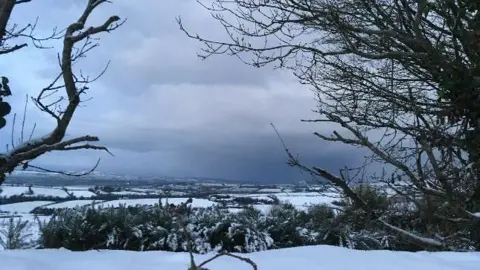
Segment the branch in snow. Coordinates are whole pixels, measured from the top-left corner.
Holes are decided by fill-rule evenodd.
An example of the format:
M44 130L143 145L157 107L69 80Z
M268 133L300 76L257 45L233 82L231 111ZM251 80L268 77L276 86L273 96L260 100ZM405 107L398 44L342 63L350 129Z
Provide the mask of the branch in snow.
M206 260L203 262L198 266L194 268L190 268L189 270L205 270L206 268L202 267L209 263L219 258L219 257L226 256L234 258L244 262L248 264L252 267L253 270L257 270L258 268L257 266L251 259L244 257L239 256L234 254L224 252L217 254L211 258Z

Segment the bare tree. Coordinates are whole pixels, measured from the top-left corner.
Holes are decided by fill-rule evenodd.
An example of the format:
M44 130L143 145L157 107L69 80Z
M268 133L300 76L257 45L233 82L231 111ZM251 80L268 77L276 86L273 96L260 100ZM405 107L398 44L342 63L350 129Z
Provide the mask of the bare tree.
M290 164L328 181L338 187L370 215L373 222L422 246L434 249L460 249L470 244L473 236L480 240L478 229L480 214L480 14L480 5L477 1L427 0L344 1L317 0L213 0L211 6L198 1L223 27L228 35L226 40L210 40L186 30L179 18L180 27L188 36L203 43L201 58L225 54L237 57L247 64L257 67L268 65L291 70L301 83L308 85L316 92L318 103L318 119L302 120L311 123L332 123L342 129L329 134L313 133L320 139L368 149L371 154L369 161L386 168L385 173L375 176L426 214L428 230L421 236L386 221L383 216L373 212L349 184L352 179L342 173L338 176L318 167L305 166L286 148ZM440 225L454 229L448 231L439 229Z
M38 138L29 139L19 145L14 145L5 153L0 153L0 185L4 180L6 175L21 165L24 169L34 166L28 162L50 151L68 151L82 149L92 149L108 151L107 147L94 145L90 143L99 141L99 137L87 135L70 139L64 139L68 127L79 105L82 101L81 97L89 89L88 85L99 78L105 71L106 67L99 75L93 78L85 75L80 71L75 71L73 66L79 59L85 57L88 52L98 46L94 36L100 33L113 31L123 23L118 16L110 16L103 24L96 26L87 26L87 20L94 10L101 5L111 1L105 0L88 0L85 8L78 19L72 23L65 29L61 31L54 29L51 36L39 38L35 34L36 23L31 24L21 27L9 21L16 6L29 4L33 0L0 0L0 55L16 52L30 44L40 49L48 47L43 45L45 41L58 39L63 41L62 49L58 56L59 73L50 84L40 90L36 97L31 97L34 103L42 112L51 116L56 122L55 128L49 133ZM8 87L7 71L1 71L7 81L2 81L3 88Z

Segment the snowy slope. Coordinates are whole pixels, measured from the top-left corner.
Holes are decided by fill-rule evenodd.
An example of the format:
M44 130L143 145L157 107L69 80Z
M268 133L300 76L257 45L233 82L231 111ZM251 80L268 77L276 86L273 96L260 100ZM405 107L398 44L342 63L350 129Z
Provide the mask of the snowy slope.
M102 202L104 201L98 200L72 200L70 201L69 201L53 204L45 206L43 207L46 208L52 209L59 208L71 208L84 206L88 205L97 204Z
M81 197L88 198L95 197L96 195L96 194L88 190L80 190L67 188L68 192L72 194L76 197Z
M34 209L38 207L39 207L54 203L55 202L49 201L31 201L29 202L21 202L17 203L7 204L0 205L0 211L2 211L12 213L29 213Z
M479 269L480 261L480 253L414 253L379 251L360 251L328 246L315 246L267 251L242 255L251 259L257 264L259 270L374 270L470 270ZM187 270L189 263L188 253L152 252L104 251L72 252L65 250L26 250L24 251L0 251L0 260L3 268L10 270L105 270L157 270L161 269L176 270ZM253 269L248 265L232 258L223 257L205 266L212 270L242 270ZM213 255L200 255L195 257L198 263Z
M63 190L59 188L41 187L32 187L33 192L34 192L33 196L51 196L56 197L67 198L68 196L68 194Z
M2 197L10 197L16 195L21 195L27 192L28 191L28 187L22 186L12 186L2 185L0 195Z

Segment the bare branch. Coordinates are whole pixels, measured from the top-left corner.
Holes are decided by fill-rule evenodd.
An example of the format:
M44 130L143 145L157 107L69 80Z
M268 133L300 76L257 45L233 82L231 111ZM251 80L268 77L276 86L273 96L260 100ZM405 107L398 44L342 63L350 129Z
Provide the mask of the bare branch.
M25 162L23 164L23 169L32 168L41 171L51 173L55 173L68 176L79 177L88 175L92 173L96 170L100 163L100 159L101 161L100 157L95 164L89 171L81 173L73 173L63 172L65 171L52 170L29 164L31 163Z
M250 259L245 257L243 257L233 254L225 252L221 252L213 256L212 258L208 259L201 263L199 265L195 270L198 269L198 270L203 269L202 267L211 262L223 256L226 256L234 258L244 262L248 264L252 267L253 270L257 270L258 268L256 264ZM194 270L195 269L188 269L190 270Z
M236 57L246 64L261 67L268 65L293 72L301 84L310 86L316 96L318 118L303 122L339 127L328 134L316 131L313 135L324 141L362 148L371 154L366 158L371 165L384 168L406 185L404 190L397 189L409 202L436 201L438 207L425 207L424 211L436 211L427 216L442 216L446 218L425 220L428 228L435 228L437 236L429 231L421 237L401 227L377 222L377 224L422 245L442 249L459 248L462 236L440 231L440 227L451 227L446 223L456 221L453 227L470 233L478 221L473 213L480 212L480 80L478 75L480 63L480 4L472 2L394 0L390 1L328 1L276 0L262 1L240 0L215 0L208 4L198 0L200 4L224 30L225 39L209 39L199 34L189 32L181 19L176 19L181 31L204 46L198 56L203 59L217 55L227 55ZM352 188L346 176L338 177L316 166L304 166L289 152L282 139L288 158L288 164L310 174L327 180L336 186L370 216L378 222L380 217L369 209ZM374 173L366 176L366 183L379 180Z
M86 27L87 19L99 5L110 2L106 0L89 0L80 17L63 31L54 30L51 36L44 38L37 38L33 33L39 20L20 29L15 24L7 30L7 24L13 9L16 4L31 2L27 0L5 0L0 7L0 55L28 46L25 44L8 47L5 42L21 37L29 39L36 48L48 48L43 45L43 41L62 38L63 42L62 52L59 56L59 63L60 71L57 77L49 85L42 89L36 97L32 97L33 104L56 120L56 127L48 134L37 139L32 139L36 124L27 141L23 143L26 112L25 106L20 137L21 145L15 146L12 138L12 148L6 153L0 154L0 185L3 181L5 173L10 173L19 165L33 167L28 162L48 152L55 151L69 151L82 149L101 150L113 155L106 147L94 145L88 143L100 141L97 136L84 136L66 140L64 138L68 127L81 101L81 97L89 88L89 84L99 79L105 72L108 65L97 76L92 79L82 73L78 77L73 71L72 67L77 60L86 56L88 52L99 45L92 42L92 37L100 33L113 31L124 23L118 16L110 16L102 25ZM64 103L66 108L62 108Z

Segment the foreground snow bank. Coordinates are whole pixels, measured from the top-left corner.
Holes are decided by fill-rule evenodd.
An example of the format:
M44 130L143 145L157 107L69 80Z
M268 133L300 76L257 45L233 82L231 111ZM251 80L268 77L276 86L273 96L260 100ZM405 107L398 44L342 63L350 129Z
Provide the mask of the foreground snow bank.
M259 270L310 270L314 269L333 270L423 270L431 269L442 270L468 270L479 269L480 261L480 252L472 253L429 253L425 252L415 253L380 251L359 251L329 246L311 246L253 253L241 255L251 259L256 262ZM138 270L187 270L189 263L188 253L152 252L103 251L73 252L65 250L24 250L22 251L0 251L1 269L16 270ZM251 266L233 258L223 257L205 266L212 270L244 270L251 269ZM213 255L198 255L196 258L197 264Z

